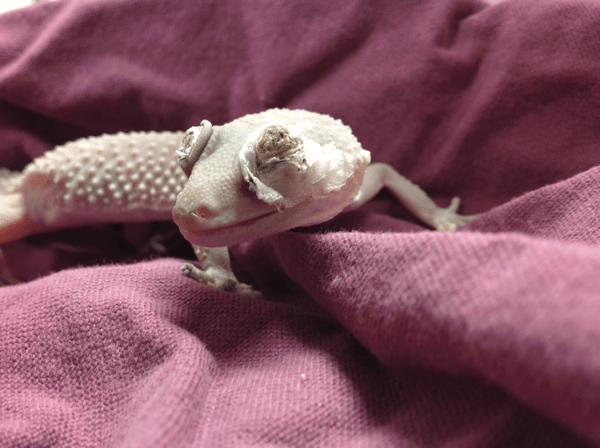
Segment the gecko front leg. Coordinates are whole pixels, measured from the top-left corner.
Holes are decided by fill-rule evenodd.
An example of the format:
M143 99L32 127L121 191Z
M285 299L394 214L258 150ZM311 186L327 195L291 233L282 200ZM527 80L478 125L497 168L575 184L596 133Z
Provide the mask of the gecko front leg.
M453 198L448 208L441 208L419 187L400 174L387 164L381 163L372 163L366 169L362 184L352 203L344 211L355 210L375 196L382 188L386 188L416 216L425 223L439 231L454 231L464 226L479 215L462 216L456 213L460 202L458 197Z
M253 298L261 300L264 296L250 285L241 282L236 278L231 269L229 251L227 247L220 247L212 248L192 245L197 259L199 260L200 268L187 261L181 268L183 274L197 281L222 290L233 292Z

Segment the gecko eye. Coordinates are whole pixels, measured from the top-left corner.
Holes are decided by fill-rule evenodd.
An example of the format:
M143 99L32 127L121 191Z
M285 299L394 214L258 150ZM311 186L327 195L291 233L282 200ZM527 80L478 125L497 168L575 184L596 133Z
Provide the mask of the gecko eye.
M314 124L307 113L306 121L286 119L285 116L291 112L281 110L282 119L263 124L249 133L243 146L238 153L237 163L243 180L242 184L261 201L274 206L280 210L291 208L307 200L318 199L329 199L347 187L353 189L356 183L349 182L357 171L362 173L369 162L368 152L363 151L356 139L337 138L336 131L329 136L321 126ZM350 131L331 119L333 128L343 133Z
M212 135L212 124L204 119L198 127L192 127L185 132L180 147L177 151L178 158L178 162L188 177L190 176L193 167L200 157Z
M248 137L239 154L239 165L242 173L244 186L256 194L258 198L264 202L275 205L279 208L288 208L301 201L306 189L306 172L308 165L305 155L305 141L299 131L299 127L289 127L281 123L273 123L256 128Z
M286 127L278 124L274 124L266 127L262 130L258 138L255 148L257 168L259 172L266 171L272 171L273 165L280 162L294 153L302 146L302 142L301 138L292 135Z

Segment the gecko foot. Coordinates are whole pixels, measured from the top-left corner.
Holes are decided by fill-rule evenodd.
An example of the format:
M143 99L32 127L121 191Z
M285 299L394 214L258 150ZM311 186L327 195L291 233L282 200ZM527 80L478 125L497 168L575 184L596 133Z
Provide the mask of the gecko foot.
M448 207L444 209L440 208L437 211L433 219L435 229L439 231L454 231L463 227L479 215L470 215L466 216L456 213L460 205L460 201L458 197L454 197Z
M250 285L237 281L231 272L230 274L223 272L218 268L210 268L205 271L190 263L184 263L181 270L184 275L201 283L229 292L233 292L256 299L264 299L262 293L256 290Z
M199 282L207 284L207 285L215 287L214 277L190 263L184 263L181 268L182 273L186 276Z

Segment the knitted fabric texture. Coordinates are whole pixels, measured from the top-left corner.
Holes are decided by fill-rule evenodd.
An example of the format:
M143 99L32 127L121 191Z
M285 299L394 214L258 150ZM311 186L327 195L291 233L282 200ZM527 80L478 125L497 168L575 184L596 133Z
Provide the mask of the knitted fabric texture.
M181 258L193 256L171 223L111 224L49 233L2 245L3 267L23 283L0 288L0 447L115 447L338 446L349 447L579 447L600 445L600 93L600 3L590 0L540 0L306 1L236 2L137 0L58 0L0 14L0 165L16 171L52 147L83 137L134 131L182 131L207 119L216 125L272 107L302 108L343 119L375 162L386 162L428 192L441 207L459 195L463 214L483 213L462 231L440 234L422 226L386 192L363 207L315 227L285 233L232 247L232 265L240 279L262 291L267 300L258 301L198 284L180 274Z

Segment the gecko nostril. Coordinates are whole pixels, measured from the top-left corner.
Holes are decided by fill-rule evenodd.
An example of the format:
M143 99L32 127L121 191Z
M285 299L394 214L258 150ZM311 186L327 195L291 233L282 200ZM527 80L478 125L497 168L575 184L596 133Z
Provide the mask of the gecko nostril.
M216 212L210 208L205 206L191 207L187 207L181 204L176 204L173 209L173 218L178 225L191 226L193 227L200 222L209 220L217 216Z
M215 212L206 207L200 207L191 214L203 220L205 220L213 218L216 214Z

